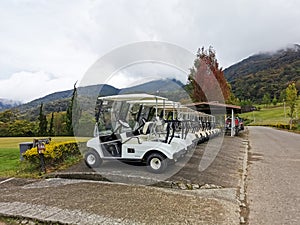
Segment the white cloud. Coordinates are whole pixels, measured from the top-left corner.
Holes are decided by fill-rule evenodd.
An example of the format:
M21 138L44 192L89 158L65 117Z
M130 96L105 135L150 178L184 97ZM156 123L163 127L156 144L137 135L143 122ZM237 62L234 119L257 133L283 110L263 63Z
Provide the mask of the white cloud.
M89 22L85 15L86 11L82 4L58 4L51 1L18 1L4 4L4 7L0 7L0 13L1 17L0 24L1 31L0 44L1 53L0 58L0 63L8 69L1 71L2 77L6 75L4 71L11 71L16 72L20 70L24 70L36 71L43 70L58 76L76 76L78 79L99 56L90 51L89 46L82 38L82 34L88 31L88 26L84 25Z
M130 65L116 72L109 77L106 83L118 88L125 88L137 85L151 81L155 80L166 79L166 78L180 80L184 85L187 81L187 74L173 66L168 65L157 62L141 62L139 63Z
M53 78L53 76L42 71L36 72L29 72L21 71L23 72L14 73L10 78L6 79L0 80L0 96L7 99L17 100L27 102L54 92L56 91L60 91L72 89L75 82L72 78Z
M173 43L194 52L200 47L212 45L216 51L218 60L221 66L226 67L254 53L277 49L291 43L299 43L300 37L300 32L298 28L300 1L294 0L232 0L224 1L210 0L171 0L167 1L153 0L117 0L113 1L103 0L51 1L23 0L16 1L4 0L0 2L0 75L1 83L12 80L14 75L23 71L45 71L45 74L52 74L52 79L57 81L61 79L80 80L83 75L96 60L113 49L137 41L155 40Z

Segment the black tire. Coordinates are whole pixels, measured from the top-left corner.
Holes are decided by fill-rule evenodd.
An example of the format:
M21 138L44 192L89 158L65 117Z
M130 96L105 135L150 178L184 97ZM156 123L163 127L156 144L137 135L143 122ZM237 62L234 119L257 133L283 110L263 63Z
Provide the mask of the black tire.
M85 162L88 167L91 168L96 168L101 166L102 162L102 160L99 155L95 150L90 149L90 150L87 151L84 155Z
M158 153L151 153L147 158L147 168L150 172L158 174L162 173L166 170L168 163L166 157Z

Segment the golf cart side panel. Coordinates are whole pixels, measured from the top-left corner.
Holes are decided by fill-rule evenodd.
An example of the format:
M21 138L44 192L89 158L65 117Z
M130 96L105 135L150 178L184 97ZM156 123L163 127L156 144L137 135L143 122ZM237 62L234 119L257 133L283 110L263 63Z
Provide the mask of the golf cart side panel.
M159 142L146 141L141 144L124 144L122 147L122 157L125 158L143 159L145 155L149 152L154 150L160 152L170 159L173 159L173 155L174 151L172 150L172 146L161 142Z
M142 160L145 154L151 150L153 150L153 143L151 146L145 143L141 144L123 144L122 147L122 157L126 159L135 159Z
M146 154L146 153L152 150L155 150L160 152L166 156L166 157L170 159L174 159L174 154L180 150L181 148L182 150L182 146L179 147L175 144L169 144L161 142L158 141L158 142L147 141L142 143L148 146L148 151L144 153L143 158Z
M95 137L91 139L87 142L87 147L95 150L100 156L102 158L104 157L103 153L101 149L100 144L99 137Z

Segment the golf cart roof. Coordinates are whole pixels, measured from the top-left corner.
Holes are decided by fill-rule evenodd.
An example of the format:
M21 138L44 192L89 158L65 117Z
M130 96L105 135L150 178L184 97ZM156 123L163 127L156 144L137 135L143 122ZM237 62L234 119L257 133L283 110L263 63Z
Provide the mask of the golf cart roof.
M139 93L135 94L130 94L116 95L100 97L98 99L104 100L121 101L130 101L137 100L135 101L150 100L167 100L167 98L162 97L148 94L144 93Z
M136 103L149 106L157 106L159 108L176 108L180 107L180 103L178 102L171 101L164 99L148 100L143 100L145 99L141 100L128 101L126 102L134 104Z
M212 115L207 114L202 112L196 111L190 108L183 105L179 108L179 111L183 114L189 114L198 116L203 117L209 117Z

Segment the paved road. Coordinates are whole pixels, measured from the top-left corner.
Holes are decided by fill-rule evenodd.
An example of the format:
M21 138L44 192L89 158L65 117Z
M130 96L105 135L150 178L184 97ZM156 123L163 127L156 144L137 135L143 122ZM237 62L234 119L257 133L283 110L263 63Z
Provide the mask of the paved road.
M249 127L250 154L249 156L250 164L248 170L248 185L247 189L248 197L248 202L250 210L249 219L249 224L300 224L300 135L264 127Z

